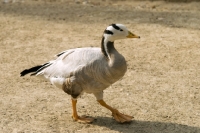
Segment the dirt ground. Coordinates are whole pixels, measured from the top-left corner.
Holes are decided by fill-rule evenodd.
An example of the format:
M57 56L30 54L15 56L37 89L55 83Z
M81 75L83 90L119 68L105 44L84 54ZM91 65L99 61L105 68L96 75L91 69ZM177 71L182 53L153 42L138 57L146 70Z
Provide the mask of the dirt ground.
M54 132L59 133L97 133L101 132L108 133L195 133L200 133L200 2L180 2L121 0L116 1L112 0L92 0L88 1L74 0L49 0L43 1L41 0L29 1L16 0L12 2L1 2L0 5L0 117L0 133L50 133ZM107 103L125 113L134 116L133 122L129 124L119 124L113 120L109 111L99 105L93 95L89 94L84 94L78 101L78 111L80 115L87 115L97 118L92 124L82 124L75 122L71 119L71 105L70 96L50 84L50 83L37 78L28 76L24 77L20 77L19 73L24 69L43 63L52 59L54 55L64 50L72 48L92 46L99 47L103 30L111 23L121 23L126 25L130 31L141 36L141 39L129 39L116 41L115 46L122 55L126 58L128 65L128 70L126 74L122 79L104 91L104 98Z

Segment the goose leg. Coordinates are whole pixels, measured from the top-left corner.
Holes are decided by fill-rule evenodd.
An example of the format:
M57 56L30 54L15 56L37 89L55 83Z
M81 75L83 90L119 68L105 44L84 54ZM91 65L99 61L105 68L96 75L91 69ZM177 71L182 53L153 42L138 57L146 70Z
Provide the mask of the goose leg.
M83 117L78 116L76 106L77 100L72 99L72 108L73 112L72 117L74 120L75 121L83 123L92 123L94 120L94 118L90 118L86 116L81 116Z
M117 122L122 123L126 123L131 122L131 121L133 117L131 116L120 113L119 111L113 108L105 103L104 100L98 100L99 103L103 106L111 111L114 118Z

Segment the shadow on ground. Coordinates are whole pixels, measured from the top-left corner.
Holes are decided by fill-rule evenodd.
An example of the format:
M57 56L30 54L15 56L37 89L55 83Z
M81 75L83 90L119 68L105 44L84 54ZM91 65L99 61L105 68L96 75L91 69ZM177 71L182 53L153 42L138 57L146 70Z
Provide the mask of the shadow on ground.
M98 117L96 121L92 124L97 125L103 127L109 128L111 130L118 131L124 133L198 133L200 132L200 128L196 127L192 127L190 126L173 123L167 123L151 121L145 121L135 120L131 123L127 124L119 124L113 120L111 121L110 119L112 118L108 117Z

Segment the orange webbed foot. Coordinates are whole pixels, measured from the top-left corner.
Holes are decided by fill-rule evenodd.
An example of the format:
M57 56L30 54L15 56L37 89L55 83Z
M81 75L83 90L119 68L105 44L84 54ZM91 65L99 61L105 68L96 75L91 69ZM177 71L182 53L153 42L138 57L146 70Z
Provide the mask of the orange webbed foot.
M112 115L117 122L122 123L130 123L132 121L133 117L131 116L120 113L118 110L116 110L112 112Z
M84 123L88 124L93 122L95 119L87 116L78 116L76 117L72 116L73 120L79 122L80 123Z

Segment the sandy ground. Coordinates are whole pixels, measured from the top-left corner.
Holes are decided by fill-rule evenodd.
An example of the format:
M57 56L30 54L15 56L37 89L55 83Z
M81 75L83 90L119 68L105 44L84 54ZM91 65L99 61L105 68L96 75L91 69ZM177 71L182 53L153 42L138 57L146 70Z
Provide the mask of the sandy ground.
M74 1L70 0L22 1L19 0L12 3L0 3L0 113L0 133L50 133L54 132L59 133L97 133L101 132L108 133L194 133L200 133L200 23L200 2L180 3L181 2L148 1L133 1L129 0L117 1L108 0ZM99 47L103 30L111 23L122 23L126 25L128 29L136 34L141 36L141 39L129 39L116 41L115 45L119 52L125 56L128 64L128 70L123 79L114 84L110 88L106 89L104 95L105 101L122 112L134 116L133 122L129 124L119 124L113 120L109 111L99 105L96 101L94 96L90 94L84 94L78 101L78 111L80 115L89 115L96 118L96 121L91 124L82 124L75 122L71 119L71 105L70 96L50 84L50 83L34 77L27 76L22 78L18 75L22 70L43 63L52 59L55 54L67 49L79 47L94 46Z

